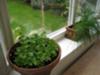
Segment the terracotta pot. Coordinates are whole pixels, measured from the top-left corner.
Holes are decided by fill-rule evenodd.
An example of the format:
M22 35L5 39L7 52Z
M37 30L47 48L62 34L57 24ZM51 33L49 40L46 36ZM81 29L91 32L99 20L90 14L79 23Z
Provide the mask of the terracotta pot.
M74 26L72 25L68 27L67 26L65 35L67 38L74 39L75 35Z
M58 55L55 60L50 63L49 64L39 68L25 68L19 67L16 65L12 63L11 58L12 57L14 56L12 55L14 51L17 46L16 45L18 44L16 44L9 50L8 55L8 61L11 67L23 75L49 75L52 69L56 66L60 59L61 53L60 47L59 50Z

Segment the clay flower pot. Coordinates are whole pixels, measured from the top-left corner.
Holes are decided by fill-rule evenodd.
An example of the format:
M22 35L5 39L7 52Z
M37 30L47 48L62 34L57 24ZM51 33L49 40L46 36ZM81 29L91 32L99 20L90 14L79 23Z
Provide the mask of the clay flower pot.
M74 26L72 25L68 27L67 26L65 35L67 38L74 39L75 35L75 33Z
M20 75L50 75L51 70L56 66L60 59L61 53L60 47L58 53L58 54L55 60L54 60L50 63L47 65L37 68L23 68L16 65L11 61L13 57L13 53L15 49L17 46L17 44L16 44L9 50L8 55L8 61L11 67L20 73L22 74Z

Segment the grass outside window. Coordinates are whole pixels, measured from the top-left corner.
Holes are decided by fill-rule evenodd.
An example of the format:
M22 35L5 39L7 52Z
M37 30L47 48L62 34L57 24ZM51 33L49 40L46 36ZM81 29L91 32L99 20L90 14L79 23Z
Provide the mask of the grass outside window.
M24 1L16 0L8 0L8 8L10 19L10 24L13 31L17 28L16 27L20 26L24 26L26 28L27 32L28 33L33 30L40 29L42 27L41 22L41 18L42 20L41 15L41 10L37 9L33 9L31 6L31 5L26 4ZM47 31L47 32L51 32L61 28L62 26L63 28L66 24L67 19L65 17L57 15L51 12L53 11L50 10L46 10L45 13L45 21L46 19L45 23L45 27Z

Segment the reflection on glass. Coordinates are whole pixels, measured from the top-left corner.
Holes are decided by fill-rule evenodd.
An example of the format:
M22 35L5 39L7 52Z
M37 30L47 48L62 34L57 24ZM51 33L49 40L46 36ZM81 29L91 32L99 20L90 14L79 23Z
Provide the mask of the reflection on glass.
M97 0L87 0L88 2L95 6L97 2Z

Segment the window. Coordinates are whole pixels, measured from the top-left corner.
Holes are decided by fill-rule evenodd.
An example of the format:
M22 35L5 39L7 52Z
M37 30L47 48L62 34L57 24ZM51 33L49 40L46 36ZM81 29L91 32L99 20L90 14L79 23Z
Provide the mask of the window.
M76 17L74 18L79 18L81 14L82 11L80 10L83 10L85 6L89 7L91 9L95 12L97 17L100 17L100 0L78 0L76 12L76 16L75 14Z
M96 6L97 0L88 0L86 1L95 6Z
M14 39L17 35L15 35L16 30L21 29L18 27L22 27L21 31L25 31L26 28L26 32L25 33L26 35L30 33L30 34L33 33L37 32L38 31L40 32L44 30L42 29L45 29L47 33L47 34L53 32L62 28L66 26L67 24L68 16L69 0L7 0L8 11L10 18L10 25L14 35Z

